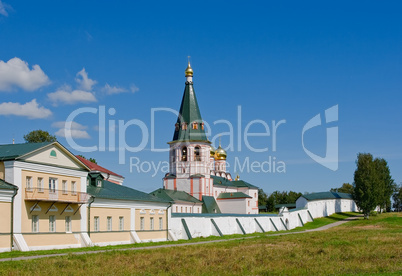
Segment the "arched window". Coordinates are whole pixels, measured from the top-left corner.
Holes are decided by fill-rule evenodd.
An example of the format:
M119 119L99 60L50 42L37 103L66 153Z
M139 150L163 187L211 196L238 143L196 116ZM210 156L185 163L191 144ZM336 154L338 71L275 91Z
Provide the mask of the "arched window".
M198 129L198 123L197 122L193 122L192 127L193 125L193 129L196 129L194 130Z
M178 131L179 129L179 123L176 123L175 126L175 131Z
M185 123L182 123L182 130L187 130L187 123L183 122Z
M187 161L187 147L183 147L182 149L182 153L181 160L183 161Z
M200 151L200 147L198 146L197 145L194 149L194 157L195 161L201 161Z

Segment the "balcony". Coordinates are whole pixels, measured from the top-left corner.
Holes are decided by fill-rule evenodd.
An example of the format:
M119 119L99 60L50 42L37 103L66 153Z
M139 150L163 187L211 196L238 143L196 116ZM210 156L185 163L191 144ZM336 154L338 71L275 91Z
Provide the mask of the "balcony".
M73 191L59 190L48 189L32 188L25 188L25 200L32 201L50 201L55 202L76 203L80 204L88 202L89 196L87 193Z

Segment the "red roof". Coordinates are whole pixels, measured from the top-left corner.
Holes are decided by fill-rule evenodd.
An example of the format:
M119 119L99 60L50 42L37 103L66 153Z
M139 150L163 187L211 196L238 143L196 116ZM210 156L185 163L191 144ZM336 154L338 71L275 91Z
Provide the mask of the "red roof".
M98 171L102 172L119 177L123 178L123 176L117 174L107 169L92 162L80 156L76 155L77 158L88 167L93 171Z

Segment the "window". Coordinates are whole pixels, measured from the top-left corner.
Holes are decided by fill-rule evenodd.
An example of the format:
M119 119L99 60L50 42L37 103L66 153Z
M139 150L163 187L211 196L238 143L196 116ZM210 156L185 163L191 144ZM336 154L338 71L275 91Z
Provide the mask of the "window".
M201 129L204 130L204 123L201 123Z
M51 192L55 193L56 191L56 180L58 179L53 178L49 178L49 192Z
M140 217L140 230L145 230L145 221L144 217Z
M53 215L49 216L49 232L55 232L56 230L56 222L55 217L56 216Z
M26 178L26 190L28 191L32 191L32 177L28 176Z
M86 181L87 186L91 185L90 184L90 179L88 177Z
M185 213L187 213L187 207L185 207Z
M71 228L71 218L70 216L66 216L65 219L65 230L66 232L70 232L72 231Z
M150 219L150 230L154 230L154 219L152 216Z
M175 131L178 131L179 129L179 123L176 123L175 126Z
M67 182L68 181L64 180L62 182L62 188L63 194L67 194Z
M55 149L54 151L53 149L50 153L50 157L52 157L56 158L57 156Z
M248 206L250 206L250 201L248 201Z
M194 150L194 155L195 161L201 161L200 151L200 147L196 146Z
M182 130L187 130L187 123L182 123Z
M37 187L39 192L43 192L43 178L38 178L37 181Z
M71 193L74 195L76 195L76 183L77 182L73 181L71 183Z
M159 219L159 230L163 230L163 219L161 216Z
M32 232L36 233L39 232L39 220L38 215L33 215L32 218Z
M107 217L107 231L112 231L112 217L108 216L110 217Z
M183 147L182 150L182 159L181 157L182 161L187 161L187 147Z
M101 187L102 185L102 181L103 180L99 179L97 181L97 187Z
M192 127L193 125L193 129L197 130L198 128L198 123L197 122L193 122Z
M183 213L183 207L181 207L181 213Z
M178 206L176 206L176 214L178 211Z
M124 231L124 217L119 217L119 231Z
M99 218L100 217L96 216L94 218L94 231L97 232L100 230L99 225Z

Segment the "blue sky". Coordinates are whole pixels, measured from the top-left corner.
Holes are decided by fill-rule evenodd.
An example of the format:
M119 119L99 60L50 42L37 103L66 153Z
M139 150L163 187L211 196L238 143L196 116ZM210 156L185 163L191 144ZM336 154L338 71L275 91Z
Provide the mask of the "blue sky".
M76 154L80 153L64 139L62 128L69 115L78 108L96 108L98 114L82 113L74 119L74 142L85 147L99 145L99 107L116 110L113 116L106 112L106 128L110 121L126 123L133 119L143 122L151 135L151 109L156 108L179 108L185 81L184 72L189 54L194 72L194 85L203 119L212 126L211 140L222 133L222 146L227 147L230 142L227 125L215 121L226 120L233 124L235 150L227 150L231 173L270 192L277 190L293 190L303 192L325 191L352 181L357 152L369 152L388 161L392 175L398 184L402 181L401 89L402 85L402 23L400 2L351 1L287 1L282 3L250 2L180 1L173 2L101 1L96 2L74 1L14 1L0 0L0 123L3 130L0 143L23 142L23 135L34 129L42 129L57 135L60 142ZM151 170L147 173L130 170L130 159L139 161L144 170L168 159L168 152L153 152L149 140L140 152L126 152L125 164L119 164L119 153L108 147L104 150L82 154L97 159L98 163L126 177L125 185L148 192L161 187L164 172ZM323 157L326 152L326 127L337 127L339 132L339 163L336 172L316 162L307 155L302 146L302 131L305 124L319 113L324 123L304 133L304 145L308 150ZM247 148L243 137L238 150L238 110L240 105L242 115L240 132L243 136L246 125L253 120L265 121L272 131L272 121L287 120L276 131L276 151L272 150L273 135L249 138L249 143L255 148L268 148L268 152L254 152ZM155 146L164 149L172 138L176 119L172 112L155 113ZM236 164L268 162L269 158L285 164L286 172L265 172L241 171ZM138 146L145 135L138 126L129 126L123 138L131 146ZM325 125L324 111L338 104L338 120ZM263 124L255 123L248 132L264 132ZM115 148L119 147L120 128L116 127Z

